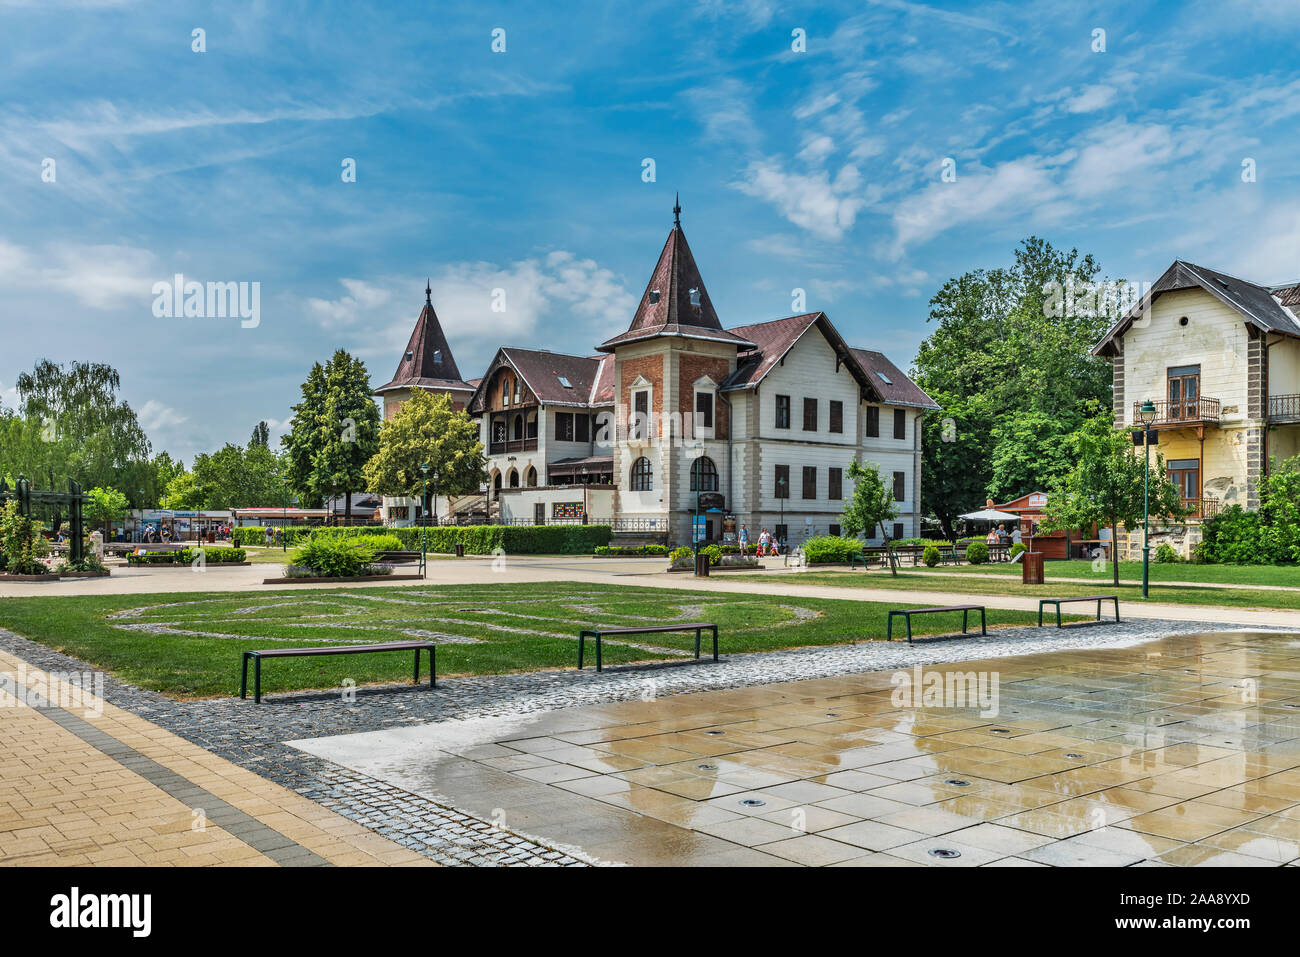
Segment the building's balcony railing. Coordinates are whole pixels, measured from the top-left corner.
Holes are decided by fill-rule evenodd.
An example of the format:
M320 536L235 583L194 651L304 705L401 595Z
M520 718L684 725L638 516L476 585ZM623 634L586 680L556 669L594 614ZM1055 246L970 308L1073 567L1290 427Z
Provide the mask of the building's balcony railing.
M1270 396L1268 400L1268 418L1270 422L1279 423L1300 423L1300 394Z
M1183 499L1183 508L1190 510L1189 518L1194 519L1207 520L1219 514L1223 507L1222 500L1208 498L1204 499Z
M1156 409L1156 418L1153 423L1154 427L1163 427L1210 422L1218 422L1220 418L1220 402L1218 398L1202 397L1198 399L1177 401L1159 400L1153 403ZM1141 402L1133 402L1133 423L1138 426L1141 421Z
M489 454L494 455L520 452L535 451L539 445L536 437L491 442L489 446Z

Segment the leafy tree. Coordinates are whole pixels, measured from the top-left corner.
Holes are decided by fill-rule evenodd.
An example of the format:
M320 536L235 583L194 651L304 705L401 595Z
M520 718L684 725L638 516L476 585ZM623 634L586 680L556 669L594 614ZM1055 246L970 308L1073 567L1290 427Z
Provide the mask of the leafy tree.
M200 510L205 507L203 493L193 473L189 472L183 472L174 476L168 483L161 497L161 507L169 509L192 510Z
M888 543L889 537L885 530L885 522L897 518L898 510L891 489L886 487L877 464L873 462L861 463L854 459L848 464L847 474L853 485L853 490L840 517L841 533L850 537L870 537L878 527L882 536ZM890 569L896 576L897 570L891 560Z
M953 537L956 516L982 504L988 494L1007 497L1050 487L1060 468L1059 455L1037 454L1025 444L1033 434L1039 450L1061 449L1098 401L1108 408L1111 400L1111 371L1107 361L1089 355L1089 349L1107 329L1112 317L1093 309L1061 309L1054 295L1054 287L1078 286L1095 281L1100 269L1091 255L1057 249L1042 239L1030 236L1017 247L1011 267L975 270L947 281L931 300L929 320L936 327L918 350L913 377L944 409L925 418L923 498L934 510L946 537Z
M269 426L267 422L263 420L255 426L250 439L250 446L257 445L265 447L269 446Z
M121 380L115 368L103 363L74 362L64 365L41 359L32 372L21 373L16 383L24 425L23 459L15 469L49 488L65 488L67 479L74 478L85 487L107 487L138 488L150 479L150 443L131 407L117 396ZM50 518L56 531L61 523L62 516L56 509Z
M104 522L106 539L111 535L111 522L126 515L129 505L127 495L111 487L96 487L86 493L88 499L83 506L83 516L92 523Z
M339 495L345 496L345 517L351 521L351 493L365 488L364 467L379 449L380 414L371 394L368 374L364 363L339 349L326 365L315 364L302 388L302 400L294 407L289 431L281 440L288 454L290 481L303 499L318 501Z
M430 498L435 489L430 485L429 496L422 496L424 477L419 466L428 464L430 483L434 470L438 472L437 493L447 495L464 494L477 491L485 476L483 450L477 425L464 411L453 411L450 399L445 395L416 390L393 417L384 423L379 433L379 450L364 468L366 490L379 494L397 497L423 497L423 514L430 514Z
M1103 412L1089 419L1071 438L1070 448L1075 464L1050 490L1040 529L1046 532L1103 526L1111 528L1113 584L1119 585L1119 570L1115 549L1118 543L1118 528L1122 524L1130 533L1141 526L1144 515L1145 452L1136 455L1130 431L1112 428L1109 415ZM1152 459L1149 490L1149 515L1158 519L1163 516L1178 518L1186 515L1179 492L1168 477L1162 454L1158 453Z

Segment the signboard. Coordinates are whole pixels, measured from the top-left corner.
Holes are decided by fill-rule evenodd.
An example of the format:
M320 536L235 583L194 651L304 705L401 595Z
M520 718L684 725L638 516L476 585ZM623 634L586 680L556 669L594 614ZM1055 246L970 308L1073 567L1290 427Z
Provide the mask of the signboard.
M1146 432L1148 445L1160 445L1159 430L1147 430ZM1133 444L1139 447L1143 446L1143 430L1136 430L1131 433Z
M723 541L727 543L733 543L737 541L737 523L735 514L726 514L723 519L722 529L723 531Z
M1027 505L1032 506L1045 506L1047 502L1047 494L1035 493L1029 496Z
M583 502L565 503L557 502L553 504L553 518L560 520L574 520L581 521L583 513Z
M697 544L704 541L706 537L707 520L705 516L701 515L693 516L692 543Z

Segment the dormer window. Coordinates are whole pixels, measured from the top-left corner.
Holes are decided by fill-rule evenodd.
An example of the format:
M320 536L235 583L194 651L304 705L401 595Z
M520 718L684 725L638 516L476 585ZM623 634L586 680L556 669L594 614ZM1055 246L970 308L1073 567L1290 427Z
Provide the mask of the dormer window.
M659 303L661 294L659 289L654 289L649 291L649 304L653 305Z
M691 305L697 307L701 305L700 291L699 288L691 288L689 291L689 300Z
M413 358L413 352L407 351L405 354L405 361L411 361Z
M440 350L435 350L433 354L433 362L438 365L442 364L442 354Z

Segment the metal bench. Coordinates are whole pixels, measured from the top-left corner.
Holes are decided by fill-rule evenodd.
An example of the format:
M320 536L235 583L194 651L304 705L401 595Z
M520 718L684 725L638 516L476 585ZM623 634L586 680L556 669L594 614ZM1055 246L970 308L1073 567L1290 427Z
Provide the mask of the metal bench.
M700 622L682 624L634 627L622 627L591 629L582 629L579 634L579 669L583 669L585 641L588 636L595 637L597 671L602 671L601 642L602 637L608 635L648 634L695 631L695 657L699 660L701 645L701 634L704 629L712 630L713 650L713 660L718 661L718 630L716 624Z
M1045 605L1050 604L1056 605L1057 628L1063 627L1061 616L1061 604L1071 602L1097 602L1096 620L1101 621L1101 609L1103 601L1114 601L1115 621L1119 623L1120 619L1117 594L1058 598L1044 598L1039 600L1038 626L1043 627L1043 610Z
M375 551L374 560L378 563L390 564L417 563L421 574L425 572L425 557L420 551L401 550L397 551Z
M247 651L243 652L240 697L246 699L248 667L251 658L254 664L254 703L260 703L260 684L261 662L263 658L300 657L347 654L365 654L389 651L414 650L414 684L419 684L420 650L428 649L430 661L430 688L436 688L436 647L432 641L405 641L353 646L330 646L306 648L287 648Z
M899 614L905 617L907 628L907 637L909 644L913 642L911 616L919 614L940 613L961 611L963 615L962 635L967 633L969 612L978 610L981 616L981 635L987 635L985 612L984 606L966 605L964 606L950 606L910 609L898 609L890 610L888 617L888 639L892 641L892 630L894 617Z

